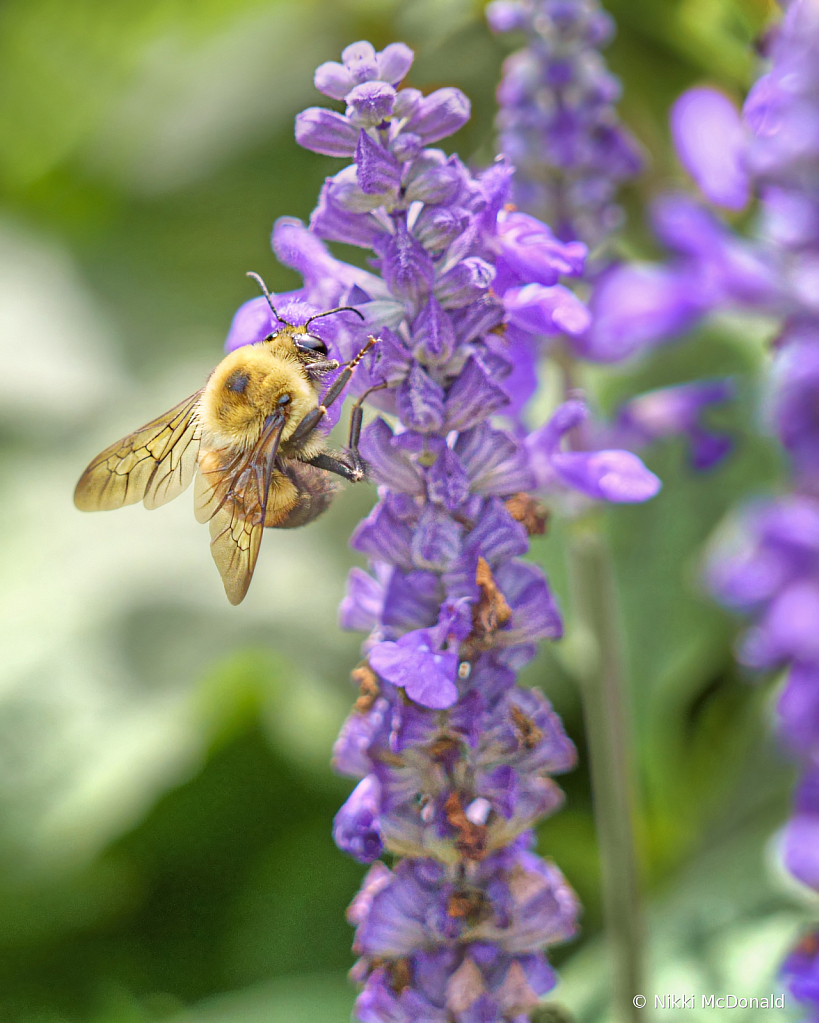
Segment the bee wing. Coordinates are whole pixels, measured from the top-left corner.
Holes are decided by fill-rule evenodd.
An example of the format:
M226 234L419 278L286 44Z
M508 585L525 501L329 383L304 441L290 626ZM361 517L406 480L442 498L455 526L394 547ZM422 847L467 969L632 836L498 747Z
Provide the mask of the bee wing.
M153 509L171 500L188 487L195 473L200 443L200 431L196 413L201 391L197 392L165 413L106 449L89 464L78 482L74 496L75 505L82 511L111 510L143 500L146 508Z
M203 452L196 482L195 500L196 514L199 521L210 521L211 553L222 578L228 600L236 606L244 599L254 572L265 522L272 475L285 419L280 412L269 423L256 446L248 451L236 452L224 449Z

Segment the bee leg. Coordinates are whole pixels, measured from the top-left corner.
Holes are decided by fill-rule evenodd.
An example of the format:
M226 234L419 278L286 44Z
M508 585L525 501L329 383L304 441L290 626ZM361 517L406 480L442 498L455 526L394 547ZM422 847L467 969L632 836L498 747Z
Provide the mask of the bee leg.
M365 477L365 473L363 469L359 472L353 467L341 460L325 453L321 453L308 460L308 464L335 474L352 482L361 482Z
M340 364L337 360L322 360L316 362L307 364L306 369L308 376L319 376L323 374L339 368Z
M363 479L366 475L367 467L359 452L359 443L363 417L363 402L372 393L390 386L385 382L368 388L356 401L351 409L347 454L351 469Z
M326 413L327 409L341 394L351 378L355 369L362 358L377 342L378 338L370 336L366 344L339 375L324 396L323 402L305 416L289 439L291 441L299 441L309 436L318 425Z

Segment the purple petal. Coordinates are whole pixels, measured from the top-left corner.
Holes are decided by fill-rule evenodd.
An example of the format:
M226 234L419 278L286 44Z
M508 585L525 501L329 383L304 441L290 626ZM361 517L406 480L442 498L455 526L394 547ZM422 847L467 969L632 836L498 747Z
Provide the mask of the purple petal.
M389 239L383 252L383 276L393 293L408 301L418 310L427 297L434 277L434 269L428 255L421 245L404 229L399 229Z
M455 335L449 315L444 311L433 296L423 307L413 323L412 328L413 351L416 357L429 366L447 362L451 356L456 344Z
M408 72L414 60L414 52L403 43L398 42L389 45L376 56L380 80L389 83L394 86L401 82Z
M454 200L462 186L465 177L461 163L448 157L439 150L427 150L415 159L408 170L405 182L406 198L407 203L419 201L432 205L447 204Z
M639 458L631 452L618 450L591 452L558 452L552 458L552 465L564 483L596 499L620 503L636 503L645 501L656 495L662 485L658 477L647 468Z
M698 278L683 270L677 270L656 264L632 263L613 267L598 279L591 303L592 326L590 330L572 345L582 357L603 363L619 361L660 341L669 340L692 328L706 309L698 290Z
M438 615L442 593L442 588L437 576L431 572L418 570L406 573L396 568L392 573L384 594L382 617L383 625L397 633L401 633L420 628L425 628L435 624Z
M562 635L562 620L556 603L544 575L536 566L516 561L512 561L498 567L495 573L495 580L513 611L511 626L497 633L495 637L507 644L527 643L537 639L559 639Z
M749 200L750 183L743 165L746 136L739 114L733 104L723 93L711 88L701 87L687 90L675 103L671 112L671 128L675 146L681 161L706 197L715 204L736 210L743 209Z
M401 637L396 643L386 642L378 644L370 651L369 664L382 677L394 685L405 689L406 694L417 703L433 709L444 709L456 702L459 694L454 682L458 659L456 654L437 651L431 647L426 630L420 630Z
M248 344L254 344L260 342L275 329L275 321L267 301L262 295L244 303L236 312L231 323L225 344L225 350L229 352Z
M804 813L795 815L789 822L785 831L783 843L784 861L789 872L800 881L819 892L819 813Z
M782 590L772 602L758 629L753 630L741 651L743 662L764 669L774 666L784 659L792 659L811 664L819 664L819 585L812 579L796 581Z
M389 504L381 502L373 510L356 528L349 543L353 548L376 560L383 561L410 570L414 568L411 546L413 532L410 526L396 515Z
M333 825L333 839L340 850L350 855L360 863L371 863L381 855L383 846L378 819L380 804L380 785L374 775L369 775L361 781L336 815Z
M374 47L368 41L359 41L346 47L342 52L342 61L356 84L372 80L377 78L378 72L377 56Z
M523 3L512 0L492 0L485 9L485 15L491 29L495 32L501 33L522 30L529 26L529 14Z
M368 751L376 735L384 722L384 716L389 707L385 699L378 699L368 713L364 714L354 711L347 718L333 747L333 766L336 771L347 776L362 778L372 770L372 762L368 755Z
M476 356L470 356L460 374L449 389L446 399L446 422L448 430L465 430L485 420L488 416L508 403L508 397L502 387L492 381L489 373Z
M467 257L459 262L436 282L435 295L444 308L459 308L480 299L491 286L495 276L495 268L479 257Z
M400 180L400 166L391 154L362 130L360 134L355 156L358 183L362 191L368 195L379 195L398 187Z
M295 140L306 149L325 155L337 157L353 157L358 141L358 128L352 125L347 118L336 112L325 108L313 107L299 113L295 120Z
M336 183L333 178L327 178L320 194L318 203L311 216L310 227L319 237L329 241L338 241L369 249L378 243L385 230L372 215L367 213L354 213L340 207L335 200Z
M406 124L404 129L420 136L427 145L453 134L461 128L470 118L471 105L469 100L462 91L456 88L442 88L425 97L418 103L416 111Z
M458 456L449 448L445 446L427 473L427 491L430 500L442 505L450 511L458 507L466 498L469 492L469 480L465 470Z
M786 685L782 691L777 706L777 713L780 733L785 744L802 757L819 754L819 666L795 666L790 669Z
M375 627L380 617L384 595L382 584L360 568L354 566L350 571L347 581L347 592L341 603L339 614L341 628L355 631L369 632Z
M462 528L446 511L434 505L428 504L422 509L411 544L414 564L419 568L442 571L456 558L460 550L460 540Z
M513 212L499 218L498 235L500 254L517 279L516 284L538 283L544 285L554 285L561 275L581 276L584 269L587 247L579 242L564 243L558 240L547 226L532 216L519 212Z
M361 452L376 481L387 485L393 490L410 494L422 494L424 490L424 479L422 473L406 454L393 443L393 433L389 425L380 417L371 422L361 434Z
M511 323L534 334L553 335L563 333L577 336L587 330L591 321L589 310L570 290L561 285L547 287L533 282L522 287L512 288L505 292L503 301Z
M486 423L482 423L470 430L460 433L454 448L470 479L471 489L478 493L489 493L504 496L533 489L534 481L525 450L508 434L493 429Z
M413 362L408 376L396 393L396 408L403 423L411 429L426 432L440 430L444 421L444 391L422 368L417 362Z
M343 100L348 92L352 89L355 83L349 71L341 64L337 62L326 62L319 66L314 75L314 84L317 90L330 97L337 100Z
M352 89L346 97L348 105L346 115L352 123L361 128L376 127L389 119L392 113L396 98L395 89L387 83L374 81L370 81L361 84Z
M481 555L493 566L526 553L529 547L528 538L525 528L510 516L502 502L496 498L490 498L485 503L478 522L468 535L464 546L465 552L476 556Z

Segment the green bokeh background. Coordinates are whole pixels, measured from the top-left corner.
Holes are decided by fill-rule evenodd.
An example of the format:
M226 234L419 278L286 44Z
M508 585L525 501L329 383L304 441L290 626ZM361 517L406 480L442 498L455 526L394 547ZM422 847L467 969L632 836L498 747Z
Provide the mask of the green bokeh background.
M5 0L0 11L0 454L3 469L0 514L0 1019L5 1023L325 1023L349 1018L350 931L342 917L364 870L336 851L329 837L331 818L352 785L328 770L331 743L354 695L349 678L360 640L337 629L336 610L353 556L345 540L375 499L371 487L347 488L328 514L306 531L266 538L253 588L241 608L228 607L187 497L149 516L140 506L109 516L82 516L70 502L76 476L97 450L193 390L218 359L232 312L254 292L243 272L253 267L278 291L300 283L269 253L269 229L278 215L308 217L323 179L341 164L300 150L291 137L293 114L320 99L311 86L314 66L361 37L382 46L402 38L418 52L409 83L424 90L453 83L472 96L474 120L448 143L478 166L493 159L494 90L509 42L489 35L480 4L463 0L311 0ZM813 908L784 879L769 839L786 818L792 769L775 749L766 725L776 679L751 685L732 663L736 625L705 597L698 582L703 546L734 501L776 487L783 470L755 408L770 326L727 317L636 366L588 373L585 384L604 410L638 390L714 374L734 375L739 400L712 418L737 436L737 452L717 470L698 478L689 471L682 441L658 445L645 458L666 484L657 500L606 513L626 634L641 794L639 841L649 900L650 1004L655 991L756 994L770 990L778 960ZM647 170L623 197L631 218L621 246L634 255L653 256L642 206L660 188L685 184L667 142L667 107L686 85L709 80L739 99L754 75L751 45L772 11L764 0L612 0L620 32L606 55L624 84L623 114L647 150ZM586 905L581 938L554 954L564 978L554 997L588 1023L604 1020L607 977L600 927L598 867L575 675L583 664L584 639L573 627L563 554L565 529L559 521L531 552L547 569L567 614L568 636L528 668L523 682L545 688L581 750L581 767L565 780L567 807L540 829L540 851L558 861ZM732 1019L786 1019L790 1014L733 1012ZM548 413L548 380L532 421Z

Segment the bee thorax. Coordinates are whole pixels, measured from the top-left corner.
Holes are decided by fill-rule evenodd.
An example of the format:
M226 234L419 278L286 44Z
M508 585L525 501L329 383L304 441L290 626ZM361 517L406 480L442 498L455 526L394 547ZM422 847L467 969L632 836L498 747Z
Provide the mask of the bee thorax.
M304 417L317 403L316 393L301 363L285 354L275 353L262 346L246 346L228 355L213 372L204 390L200 403L199 416L204 435L213 443L229 447L246 448L255 445L272 416L285 417L281 440L286 440Z

